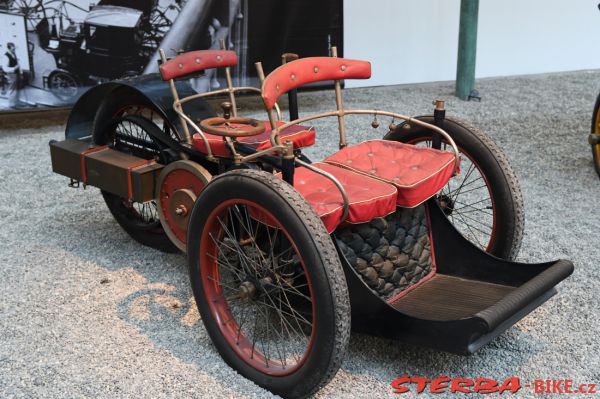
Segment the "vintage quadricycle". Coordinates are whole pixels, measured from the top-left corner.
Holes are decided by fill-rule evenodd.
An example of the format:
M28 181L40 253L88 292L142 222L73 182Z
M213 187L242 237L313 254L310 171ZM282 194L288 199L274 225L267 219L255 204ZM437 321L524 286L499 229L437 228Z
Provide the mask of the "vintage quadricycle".
M574 265L564 260L535 264L513 263L520 245L523 226L522 200L515 176L499 148L480 131L463 122L445 116L444 101L436 101L432 116L410 117L392 111L344 108L340 81L348 79L368 79L371 74L370 62L338 58L334 47L331 57L298 58L290 54L284 55L284 64L265 76L260 63L256 64L262 87L233 87L230 70L238 61L235 53L223 50L193 51L168 59L162 53L161 82L151 77L102 84L84 94L72 111L64 141L50 143L54 170L71 178L72 186L80 183L99 187L113 216L133 238L146 245L163 250L179 249L187 253L191 285L205 326L222 358L245 377L283 397L304 397L317 391L333 377L341 365L351 328L460 354L471 354L555 294L555 285L571 274ZM335 110L298 117L296 88L318 81L334 81ZM317 142L320 134L306 123L329 116L338 121L339 150L321 161L311 161L301 150ZM228 87L208 93L195 93L180 79L216 67L224 68ZM371 115L373 128L385 121L389 131L383 138L354 143L346 119L353 115ZM268 117L262 121L238 115L235 94L247 91L261 96ZM226 95L221 115L215 116L205 101L205 96ZM287 92L291 121L284 121L277 101Z

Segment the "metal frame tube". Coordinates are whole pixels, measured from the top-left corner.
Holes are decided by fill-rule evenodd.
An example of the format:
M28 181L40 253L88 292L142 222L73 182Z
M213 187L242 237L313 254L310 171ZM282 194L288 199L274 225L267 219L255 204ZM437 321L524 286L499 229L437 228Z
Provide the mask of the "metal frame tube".
M346 130L345 126L343 104L341 90L341 84L340 80L335 80L334 85L336 101L336 106L338 110L338 119L339 141L339 149L344 148L347 144ZM331 48L332 57L337 57L338 55L336 45Z
M183 137L179 137L187 143L192 143L190 132L184 118L182 117L183 111L180 101L178 93L176 88L174 79L170 79L169 84L174 100L173 107L175 111L180 117L180 122L182 126L183 132ZM162 63L166 62L167 58L165 53L162 47L159 51L160 58Z
M354 114L359 115L378 115L389 116L399 120L403 120L409 123L424 127L438 133L446 139L452 148L455 156L455 162L453 174L457 172L460 159L459 151L452 137L444 130L432 124L404 115L387 111L364 109L351 109L347 110L325 112L301 118L285 123L273 130L273 134L278 134L282 130L292 126L312 120L327 117L345 115L350 115Z
M340 219L340 223L344 221L348 217L349 209L349 200L346 192L343 186L336 177L329 173L297 158L295 158L295 163L327 178L333 182L336 186L340 192L343 200L343 213Z

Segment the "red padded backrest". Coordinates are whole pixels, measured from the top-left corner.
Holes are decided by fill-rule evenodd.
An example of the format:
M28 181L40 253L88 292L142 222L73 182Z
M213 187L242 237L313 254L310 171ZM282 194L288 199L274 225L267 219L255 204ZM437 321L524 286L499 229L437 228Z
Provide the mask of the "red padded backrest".
M306 57L284 64L273 71L266 77L262 87L262 94L265 105L268 110L272 109L279 96L293 89L306 84L321 81L347 79L368 79L371 75L371 64L367 61L330 57Z
M184 53L175 57L160 65L159 69L163 80L168 80L184 76L207 69L219 67L225 67L237 65L238 60L235 52L226 50L198 50Z

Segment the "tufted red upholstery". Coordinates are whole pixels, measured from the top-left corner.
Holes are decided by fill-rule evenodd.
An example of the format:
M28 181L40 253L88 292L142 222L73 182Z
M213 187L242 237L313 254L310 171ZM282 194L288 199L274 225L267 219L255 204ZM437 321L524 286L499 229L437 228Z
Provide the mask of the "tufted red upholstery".
M371 64L367 61L353 60L349 59L330 57L307 57L286 63L272 71L265 79L262 86L262 94L265 105L268 110L272 109L279 96L293 89L306 84L321 81L347 79L368 79L371 75Z
M454 165L454 153L430 148L425 148L393 141L379 140L373 140L344 148L326 159L327 163L349 169L378 179L394 185L398 188L397 205L404 207L415 207L439 192L447 183L452 176Z
M236 66L238 60L235 52L226 50L199 50L184 53L175 57L160 65L159 70L163 80L168 80L181 77L207 69L221 67Z
M296 149L307 147L315 144L315 130L311 127L307 127L299 125L293 125L278 133L282 142L291 141ZM260 150L266 149L271 147L270 139L271 131L271 127L269 121L263 121L267 128L264 133L255 136L245 137L240 137L238 141ZM225 142L221 136L214 135L205 133L214 156L227 157L232 155L226 146ZM200 152L207 153L205 143L197 132L193 137L193 143L195 148ZM284 124L281 120L276 123L280 126Z
M334 175L344 187L347 193L350 205L347 222L354 223L364 223L378 217L383 217L395 211L397 190L394 186L358 173L326 163L312 163L312 165ZM304 167L300 167L295 169L294 180L294 187L307 201L321 218L328 232L332 232L339 225L343 210L343 199L339 190L331 180Z

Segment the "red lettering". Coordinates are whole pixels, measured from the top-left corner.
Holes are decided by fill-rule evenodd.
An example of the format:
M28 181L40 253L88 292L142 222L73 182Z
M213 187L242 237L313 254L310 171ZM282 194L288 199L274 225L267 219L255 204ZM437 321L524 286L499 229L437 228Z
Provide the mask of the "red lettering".
M492 379L484 378L477 378L475 382L475 391L476 393L485 394L494 393L498 391L498 382Z
M417 393L422 393L425 389L430 381L428 378L422 377L412 377L411 382L417 384Z
M573 385L573 381L569 379L564 381L564 389L565 393L570 394L574 393L573 392L572 389Z
M394 393L398 393L397 394L409 392L411 390L407 387L403 386L405 384L409 383L412 379L407 375L400 377L392 381L391 385L394 390Z
M457 378L452 380L452 383L450 389L451 393L461 392L462 393L472 393L473 391L467 388L474 386L474 382L472 380L461 378Z
M521 386L520 381L518 377L511 377L506 380L503 383L499 388L499 393L501 394L505 391L509 391L513 393L517 393L521 388Z
M587 385L589 389L587 391L588 394L595 394L597 393L596 388L597 385L595 384L587 384Z
M544 385L545 384L543 380L535 380L534 383L534 393L539 394L540 394L545 392Z
M552 393L554 393L563 394L564 392L561 388L561 386L563 382L563 380L552 380Z
M445 391L448 387L448 383L451 379L445 376L441 376L439 377L434 379L431 383L430 388L430 392L433 393L444 393Z

